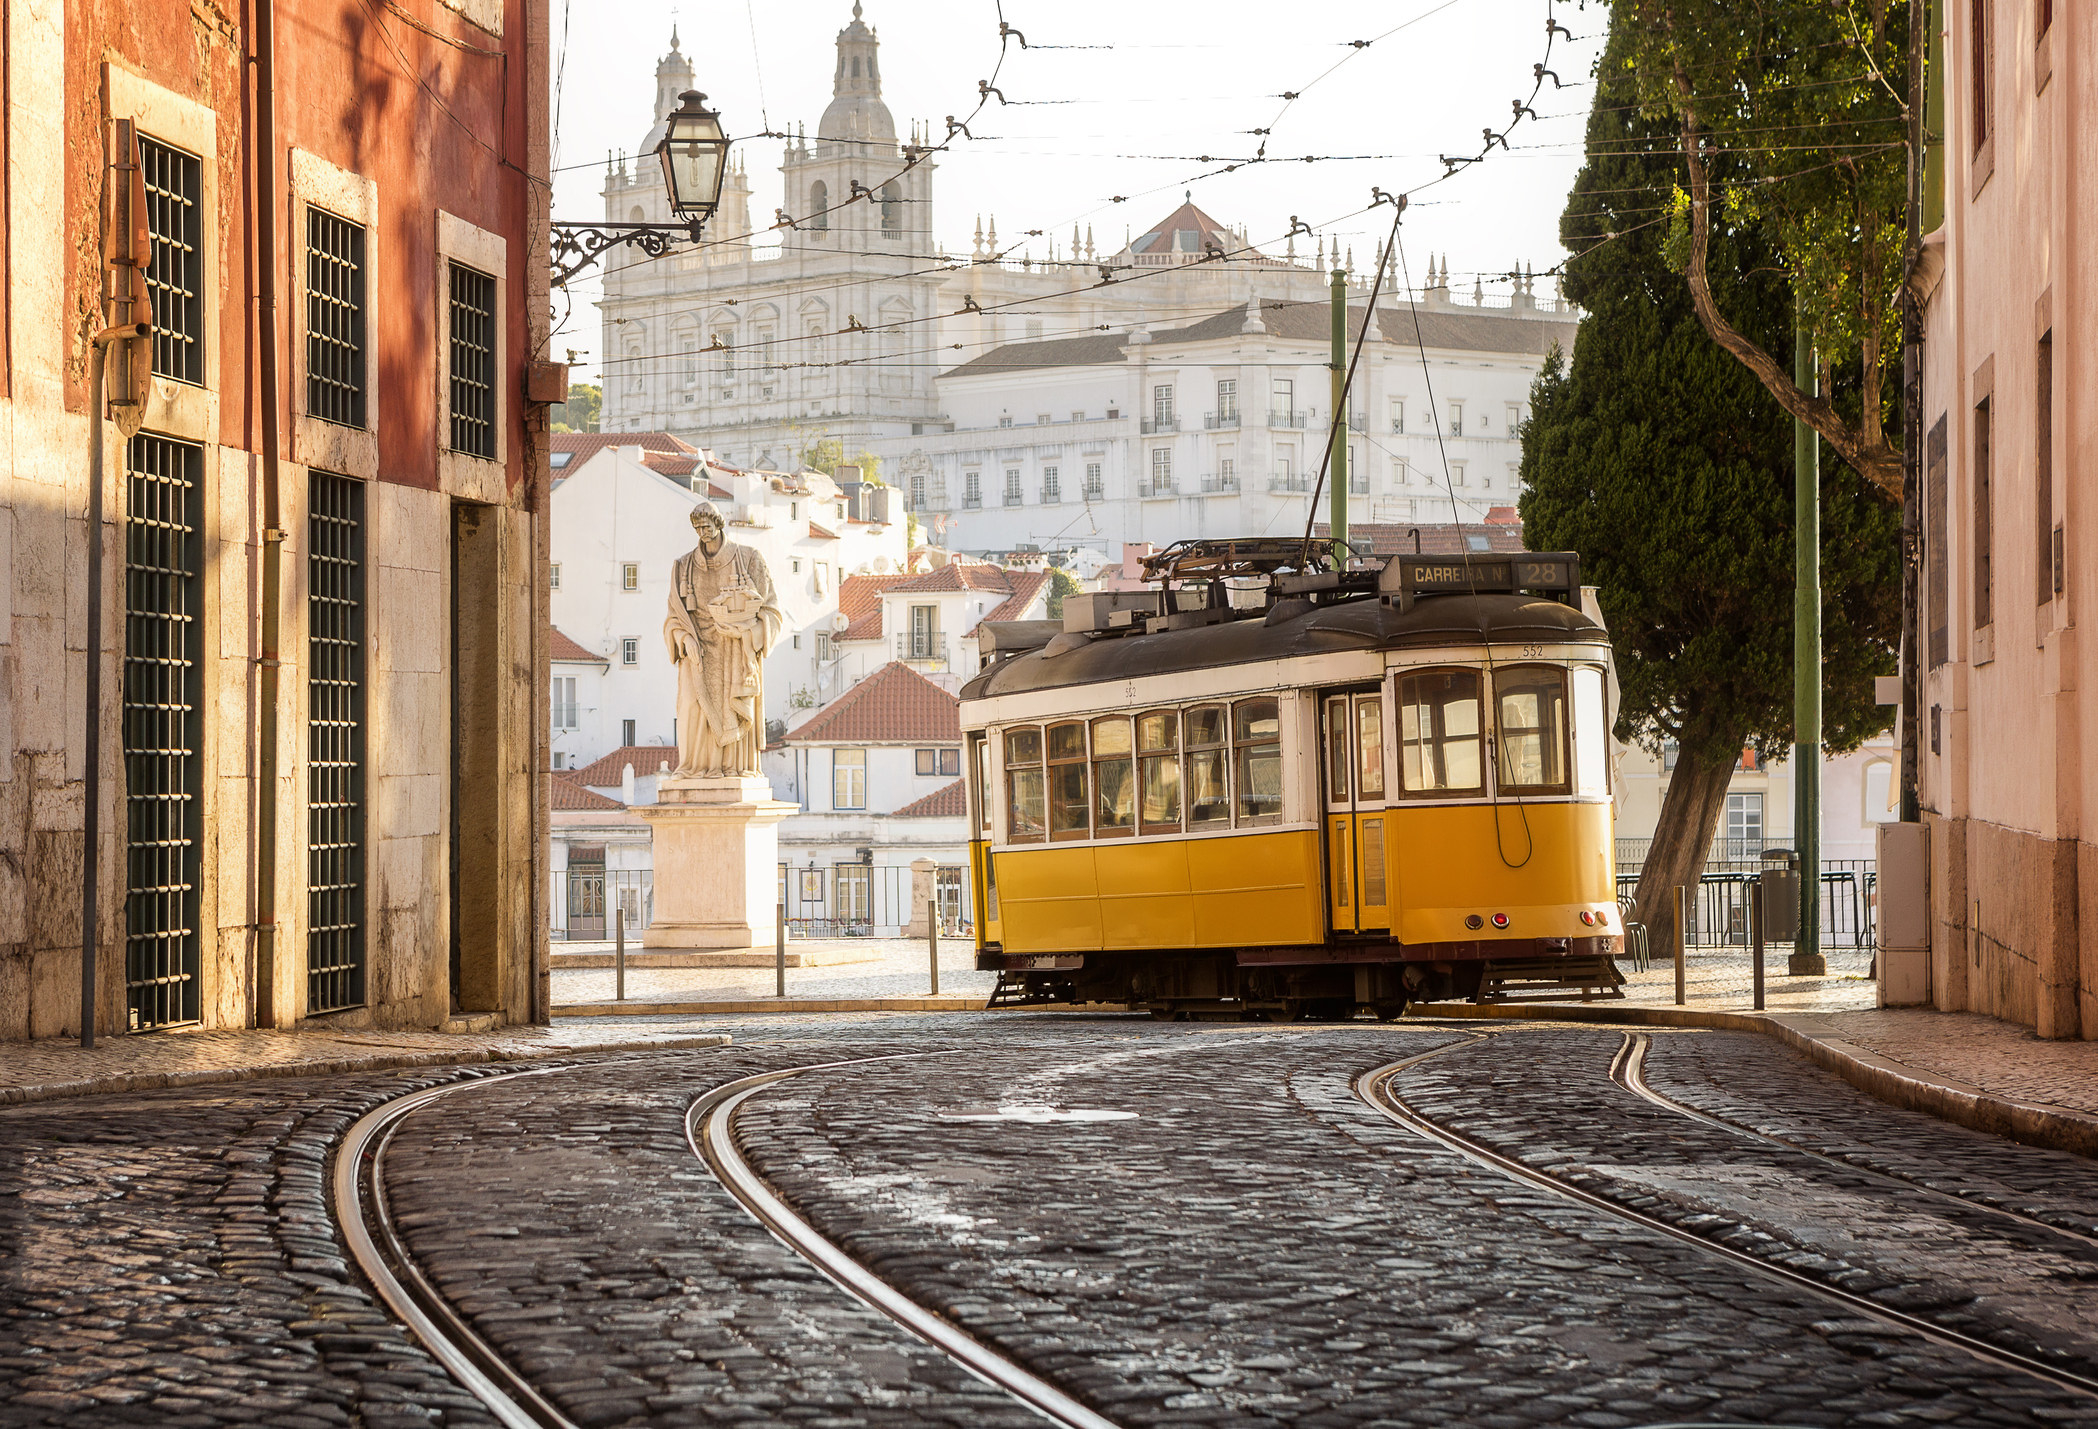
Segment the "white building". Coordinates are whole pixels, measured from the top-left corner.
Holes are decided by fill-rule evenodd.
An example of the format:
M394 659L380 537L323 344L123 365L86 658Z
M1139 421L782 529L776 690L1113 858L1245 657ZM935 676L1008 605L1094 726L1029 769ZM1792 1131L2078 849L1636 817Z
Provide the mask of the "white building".
M953 693L982 667L981 628L986 622L1046 619L1053 578L1045 571L1011 569L955 556L923 573L899 576L869 575L850 578L840 600L842 630L828 643L832 661L818 681L822 698L849 688L892 661L901 662Z
M731 168L706 246L651 261L607 264L602 304L603 426L607 432L675 431L743 466L789 465L817 437L840 437L849 453L944 422L935 372L914 355L963 344L965 351L1143 321L1185 321L1244 300L1251 294L1312 299L1326 290L1322 264L1343 259L1337 246L1297 264L1293 240L1282 258L1250 252L1246 232L1217 222L1189 204L1121 244L1096 244L1090 232L1046 236L1046 256L1002 257L994 218L966 256L941 252L933 236L934 163L925 145L946 138L944 126L916 125L903 139L882 96L878 38L855 16L838 35L832 98L814 131L784 144L780 188L757 205L775 214L753 235L750 176L740 155ZM667 198L653 157L609 163L602 194L607 221L667 221ZM654 126L695 80L675 38L657 67L650 121ZM658 124L635 151L646 157L661 133ZM1100 286L1103 266L1120 280ZM1213 262L1212 248L1234 256Z
M951 419L946 429L876 446L909 507L943 544L970 550L1088 546L1114 557L1126 542L1162 545L1188 537L1275 534L1301 528L1327 443L1330 423L1330 307L1325 303L1255 300L1187 325L1006 345L944 372L938 388ZM1350 513L1352 522L1482 521L1492 507L1514 505L1520 494L1521 429L1535 375L1554 344L1570 351L1576 325L1569 312L1520 292L1506 309L1456 303L1437 285L1419 307L1381 304L1357 374L1349 422ZM1350 308L1350 339L1361 330L1365 306Z
M797 803L801 811L779 825L782 898L795 929L815 934L860 930L875 936L895 936L913 920L912 863L929 859L935 866L930 894L940 902L943 923L955 929L974 921L967 894L967 834L957 697L901 662L887 663L787 733L784 744L768 751L766 765L776 798Z
M729 540L756 548L767 562L785 617L778 642L766 659L764 684L767 727L785 720L790 710L815 704L820 642L834 634L839 582L854 573L901 573L905 568L907 532L900 510L889 520L888 491L846 489L819 473L745 471L707 460L706 453L604 443L597 434L553 438L571 457L551 496L552 748L555 769L577 768L625 746L675 745L676 675L662 637L672 564L696 542L689 513L706 499L725 515Z

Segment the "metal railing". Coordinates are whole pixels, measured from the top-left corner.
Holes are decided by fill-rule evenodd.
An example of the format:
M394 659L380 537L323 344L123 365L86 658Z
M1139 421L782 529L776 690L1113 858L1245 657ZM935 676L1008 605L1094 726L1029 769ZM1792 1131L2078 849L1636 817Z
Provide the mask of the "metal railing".
M650 926L653 907L653 870L604 869L595 865L575 865L551 871L550 939L562 941L597 941L614 937L614 910L625 907L630 934Z
M1179 422L1177 417L1143 419L1141 423L1141 434L1146 435L1172 433L1179 431Z
M1270 475L1267 489L1271 492L1305 492L1310 490L1310 477L1302 475Z
M1023 505L1023 493L1018 490L1007 489L1003 494L1003 505L1007 507L1018 507Z
M821 861L781 864L782 894L791 938L896 937L911 923L915 908L912 870L906 865L838 864ZM942 936L960 936L974 932L974 913L966 870L960 865L941 865L934 873L934 897L940 907Z
M1206 475L1201 478L1201 491L1206 494L1225 493L1237 493L1240 489L1239 477L1235 474L1224 474Z
M1281 411L1271 410L1268 415L1268 425L1272 428L1288 428L1293 429L1302 428L1307 425L1307 413L1302 410L1293 410Z
M1146 483L1140 493L1141 498L1147 499L1173 497L1178 492L1173 478L1160 478L1154 477Z
M1225 413L1204 413L1204 430L1234 429L1240 426L1240 414L1235 410Z
M1697 947L1747 946L1749 941L1749 901L1755 880L1769 865L1758 857L1709 858L1687 912L1686 944ZM1827 946L1871 947L1876 923L1876 859L1853 860L1823 860L1821 871L1821 945ZM1648 840L1619 839L1617 885L1621 899L1635 895ZM1626 859L1626 845L1635 845L1638 858Z
M902 660L945 662L948 658L947 638L945 632L901 631L895 635L895 657Z

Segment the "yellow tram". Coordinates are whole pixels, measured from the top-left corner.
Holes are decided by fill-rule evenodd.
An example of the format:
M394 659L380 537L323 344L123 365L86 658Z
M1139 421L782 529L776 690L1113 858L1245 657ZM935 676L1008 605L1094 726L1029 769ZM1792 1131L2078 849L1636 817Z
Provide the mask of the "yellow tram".
M1038 621L989 631L991 663L962 690L979 968L1001 973L995 1006L1108 1000L1149 1007L1156 1014L1352 1015L1361 1006L1395 1017L1408 1002L1472 996L1519 979L1583 991L1615 989L1613 954L1623 929L1614 893L1607 632L1581 611L1577 557L1563 552L1395 558L1370 571L1320 541L1186 541L1146 561L1157 590L1070 596L1060 626Z

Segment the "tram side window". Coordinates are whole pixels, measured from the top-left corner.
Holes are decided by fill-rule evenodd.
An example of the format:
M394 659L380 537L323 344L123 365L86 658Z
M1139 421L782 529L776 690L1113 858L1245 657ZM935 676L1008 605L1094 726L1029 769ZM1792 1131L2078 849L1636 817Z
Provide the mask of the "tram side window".
M1179 743L1179 715L1173 711L1158 711L1139 716L1136 725L1139 772L1139 811L1141 833L1172 833L1181 829L1181 781Z
M1230 801L1227 773L1227 733L1224 707L1218 704L1191 708L1185 712L1185 782L1188 828L1193 829L1230 824Z
M1470 793L1482 790L1480 675L1474 670L1433 670L1406 675L1398 681L1402 780L1405 793Z
M1051 839L1079 839L1087 836L1089 828L1086 728L1084 722L1074 721L1047 727L1049 829Z
M1329 764L1328 775L1328 796L1331 801L1344 804L1350 800L1349 709L1345 698L1327 701L1326 710L1327 721L1326 744Z
M1605 741L1608 737L1603 674L1601 670L1591 667L1578 667L1573 672L1573 685L1576 793L1587 795L1606 795L1610 792Z
M1239 701L1234 707L1234 745L1239 825L1278 821L1282 811L1280 725L1277 699L1270 697Z
M1008 840L1012 842L1038 842L1043 840L1046 826L1042 731L1038 728L1008 729L1003 736L1007 786Z
M1357 793L1359 797L1373 799L1382 798L1384 791L1383 738L1381 726L1381 697L1374 694L1356 696L1357 768Z
M1135 771L1132 750L1130 718L1117 716L1092 721L1093 780L1096 799L1094 821L1096 837L1121 837L1133 834L1135 819Z
M1527 666L1499 669L1495 675L1499 730L1498 780L1502 788L1540 793L1569 792L1567 764L1567 708L1565 671L1559 667Z

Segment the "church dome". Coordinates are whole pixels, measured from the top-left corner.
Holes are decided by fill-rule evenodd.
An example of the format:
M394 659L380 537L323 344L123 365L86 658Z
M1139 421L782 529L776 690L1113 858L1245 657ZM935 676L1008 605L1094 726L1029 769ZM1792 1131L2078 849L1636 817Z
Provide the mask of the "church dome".
M837 36L837 65L834 77L834 97L817 124L817 139L895 144L897 134L893 117L881 98L878 53L879 42L873 29L861 20L861 6L855 2L852 21Z

